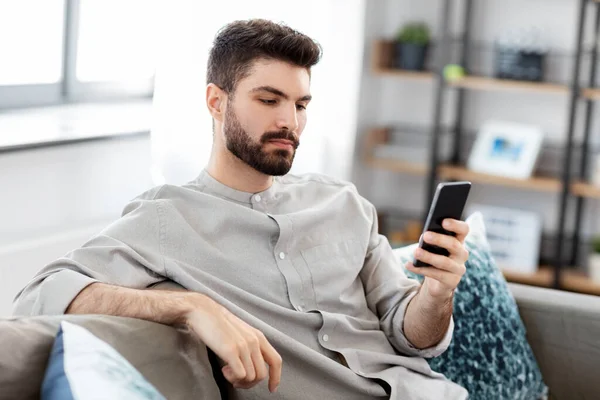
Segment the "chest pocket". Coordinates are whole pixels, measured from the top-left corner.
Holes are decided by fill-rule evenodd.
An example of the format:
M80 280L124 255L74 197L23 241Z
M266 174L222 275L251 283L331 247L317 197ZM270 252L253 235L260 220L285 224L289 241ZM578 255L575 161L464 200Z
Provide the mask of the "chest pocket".
M364 305L365 301L364 289L359 274L363 266L365 254L361 243L357 240L350 239L331 244L321 245L301 251L302 256L311 274L317 303L320 309L330 312L341 312L351 315Z

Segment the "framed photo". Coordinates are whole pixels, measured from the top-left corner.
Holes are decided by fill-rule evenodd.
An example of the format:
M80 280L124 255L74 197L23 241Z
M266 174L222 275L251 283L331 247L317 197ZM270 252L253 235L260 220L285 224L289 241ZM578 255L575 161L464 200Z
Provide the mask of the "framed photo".
M489 121L484 124L479 132L467 163L468 168L477 172L519 179L526 179L531 177L537 162L544 136L542 130L535 126L499 121Z
M534 212L508 208L476 204L471 204L468 208L468 215L478 211L482 214L486 230L486 234L492 254L497 264L501 269L524 273L532 273L537 271L538 267L542 233L542 221L540 215Z

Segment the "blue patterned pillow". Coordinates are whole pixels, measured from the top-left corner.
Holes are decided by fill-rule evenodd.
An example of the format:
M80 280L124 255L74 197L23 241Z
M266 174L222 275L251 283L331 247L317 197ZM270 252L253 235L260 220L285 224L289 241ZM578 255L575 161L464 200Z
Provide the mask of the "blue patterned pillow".
M443 373L447 378L468 389L471 400L484 399L498 399L525 400L545 398L547 394L547 388L543 381L539 368L525 336L526 332L518 311L517 305L501 272L497 267L491 255L481 214L476 213L466 220L471 230L465 243L470 255L466 265L467 271L455 293L454 312L455 328L452 342L445 353L428 361L433 370ZM412 259L416 244L394 250L396 256L403 266ZM407 275L421 280L423 278L406 271Z
M45 376L42 385L41 400L89 400L112 399L150 400L161 400L165 399L134 367L113 348L82 327L68 322L63 321L54 342Z

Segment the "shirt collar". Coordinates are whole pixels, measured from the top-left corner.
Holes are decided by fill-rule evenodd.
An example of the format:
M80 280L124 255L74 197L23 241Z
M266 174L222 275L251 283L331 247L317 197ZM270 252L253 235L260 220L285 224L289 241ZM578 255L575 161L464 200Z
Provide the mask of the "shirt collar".
M277 177L274 177L272 185L264 191L255 193L240 191L232 188L220 182L213 177L204 169L195 181L195 182L203 185L210 191L222 197L225 197L232 200L245 203L251 203L252 196L260 195L261 199L268 201L274 198L277 190L278 182Z

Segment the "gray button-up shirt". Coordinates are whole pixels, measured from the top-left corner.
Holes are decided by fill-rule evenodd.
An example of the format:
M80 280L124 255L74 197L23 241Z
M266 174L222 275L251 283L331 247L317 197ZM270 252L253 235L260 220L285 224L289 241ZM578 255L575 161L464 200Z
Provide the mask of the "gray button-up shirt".
M225 186L203 171L197 179L184 186L164 185L148 191L126 206L122 217L78 249L46 266L16 298L15 315L61 314L84 287L95 281L141 289L168 282L208 295L248 323L263 332L282 357L284 364L278 395L269 395L266 381L251 389L236 391L239 399L283 398L328 399L390 398L395 399L444 399L467 398L466 390L431 370L423 357L439 356L451 341L453 322L441 343L432 349L416 350L403 334L403 321L407 305L418 289L419 283L407 278L395 259L388 241L378 233L375 208L357 193L354 185L318 175L276 177L270 189L260 193L244 193Z

